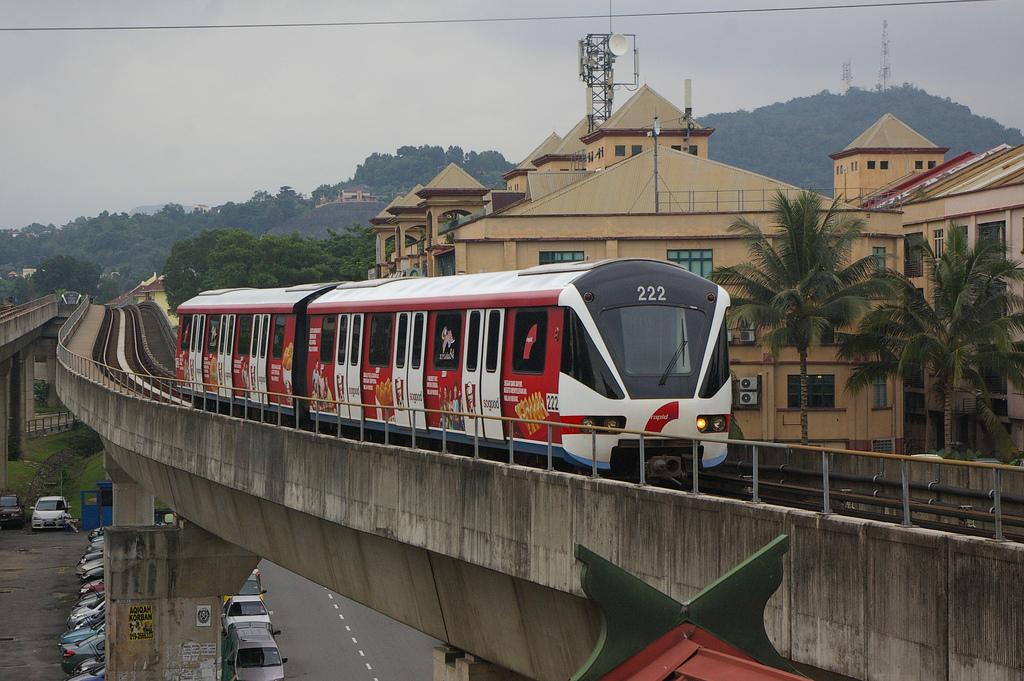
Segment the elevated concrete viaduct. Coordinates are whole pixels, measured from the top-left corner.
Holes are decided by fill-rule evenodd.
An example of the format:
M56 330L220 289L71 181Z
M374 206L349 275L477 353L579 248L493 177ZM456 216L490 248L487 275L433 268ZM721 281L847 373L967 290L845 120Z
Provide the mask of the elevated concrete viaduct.
M55 295L43 298L0 312L0 491L7 488L7 464L10 453L23 451L26 437L26 422L33 417L35 368L37 356L42 354L46 363L48 381L56 378L56 336L65 311L58 303ZM50 393L56 395L55 389Z
M423 451L355 442L158 403L113 390L68 368L84 365L63 350L57 378L62 402L103 437L109 456L125 475L213 535L296 572L450 644L534 680L563 681L580 666L599 637L597 610L583 596L573 546L583 544L678 600L684 600L780 533L792 537L783 584L765 611L768 632L782 654L802 664L857 679L886 680L1020 679L1024 674L1022 569L1024 546L571 475Z

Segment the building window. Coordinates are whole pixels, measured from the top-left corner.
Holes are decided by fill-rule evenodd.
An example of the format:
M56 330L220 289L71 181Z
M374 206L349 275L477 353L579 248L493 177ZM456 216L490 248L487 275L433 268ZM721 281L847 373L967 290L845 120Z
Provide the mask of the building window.
M873 379L872 386L872 406L876 409L888 407L887 382L884 377Z
M713 253L712 249L679 249L677 250L668 250L666 259L681 266L693 273L706 278L710 275L713 268Z
M615 157L625 157L625 145L615 145Z
M599 159L603 158L604 147L599 147L597 150L596 154L596 158Z
M642 145L632 145L631 148L631 156L639 155L642 151Z
M930 169L934 168L936 165L936 161L932 160L929 160L927 166Z
M991 241L998 244L1005 249L1005 221L997 221L995 222L982 223L977 226L977 236L979 241Z
M682 145L671 145L671 149L678 151L682 151Z
M859 161L853 161L851 164L851 169L855 171L859 168Z
M870 169L875 169L875 166L876 162L872 160L868 160L870 161L867 161L867 169L872 170Z
M808 408L835 408L835 384L834 375L808 375ZM789 408L800 408L800 375L787 376L787 403Z
M880 162L880 169L885 170L889 169L889 161L885 160L881 161Z
M841 169L842 167L837 165L836 168L836 175L840 175L842 174Z
M882 246L876 246L872 248L872 252L875 262L876 271L884 271L886 267L886 247Z
M689 145L688 149L688 153L692 155L698 155L698 149L697 145Z
M941 258L944 252L944 229L936 229L933 231L934 249L933 247L935 258Z
M539 265L559 263L583 261L585 259L583 251L541 251L539 254Z
M918 170L923 169L924 164L922 160L916 160L915 163L915 169Z

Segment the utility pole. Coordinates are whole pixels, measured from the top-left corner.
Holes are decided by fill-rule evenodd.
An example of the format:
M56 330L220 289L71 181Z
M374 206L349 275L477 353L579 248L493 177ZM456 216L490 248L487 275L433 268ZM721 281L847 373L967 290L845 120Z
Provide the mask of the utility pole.
M654 195L655 213L660 213L660 202L658 180L659 145L658 140L660 133L660 123L657 116L655 115L651 132L648 134L652 137L654 144Z

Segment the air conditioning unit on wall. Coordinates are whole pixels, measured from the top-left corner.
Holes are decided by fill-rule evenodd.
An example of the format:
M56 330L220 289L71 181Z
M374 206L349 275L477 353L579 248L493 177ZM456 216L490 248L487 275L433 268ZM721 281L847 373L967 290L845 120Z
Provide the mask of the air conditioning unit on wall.
M755 331L752 329L739 329L739 342L744 343L754 343L756 339L755 335Z
M760 375L755 375L753 376L744 376L738 378L739 384L739 389L742 391L756 391L760 390Z
M759 401L760 396L758 391L741 391L739 394L739 402L740 406L751 407L759 405Z

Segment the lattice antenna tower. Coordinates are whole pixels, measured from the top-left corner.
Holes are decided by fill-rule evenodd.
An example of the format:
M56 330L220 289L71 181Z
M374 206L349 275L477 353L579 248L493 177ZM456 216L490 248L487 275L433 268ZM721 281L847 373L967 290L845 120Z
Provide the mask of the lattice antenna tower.
M891 75L891 68L889 50L889 39L887 29L887 21L883 19L881 42L881 47L880 66L877 86L879 90L884 91L888 89Z
M852 85L852 61L848 60L842 64L842 81L844 85L844 92L848 91Z
M638 63L638 53L636 47L636 36L632 34L609 34L589 34L578 42L578 63L579 77L586 87L586 107L588 123L588 132L592 132L611 116L615 86L635 87L639 84ZM633 54L633 68L632 79L617 81L614 74L614 65L617 58L626 56L631 50Z

